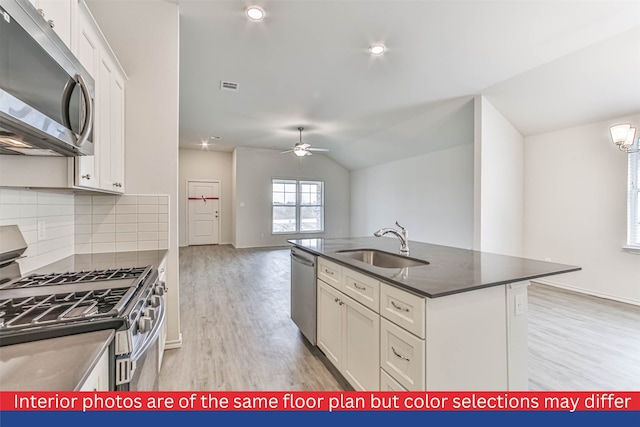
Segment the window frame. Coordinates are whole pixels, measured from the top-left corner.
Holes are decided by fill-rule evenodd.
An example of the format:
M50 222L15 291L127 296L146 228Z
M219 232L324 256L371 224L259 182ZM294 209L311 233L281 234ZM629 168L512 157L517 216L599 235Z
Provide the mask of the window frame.
M272 177L271 182L271 235L314 234L321 234L325 232L325 197L324 193L325 187L325 181L318 179L294 178ZM295 207L295 218L296 226L294 231L274 231L274 207L286 206ZM283 181L283 183L290 183L295 181L296 187L296 201L295 205L278 205L274 203L274 185L279 181ZM321 207L320 224L320 230L301 230L301 212L303 207ZM306 183L320 184L320 204L302 204L302 185Z
M628 154L629 160L628 168L627 219L627 243L624 248L631 252L640 253L640 209L639 205L640 201L640 182L637 181L640 174L640 152Z

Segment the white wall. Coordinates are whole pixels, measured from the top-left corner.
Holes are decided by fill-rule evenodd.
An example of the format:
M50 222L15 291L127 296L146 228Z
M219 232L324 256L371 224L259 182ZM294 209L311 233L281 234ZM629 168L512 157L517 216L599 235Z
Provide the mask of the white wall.
M579 272L549 277L548 282L589 293L640 305L640 256L623 251L622 247L626 242L626 221L627 155L619 151L611 141L608 129L613 124L628 122L640 125L640 114L529 137L525 138L525 256L544 260L577 265L584 269Z
M410 240L467 248L471 248L473 244L473 232L474 150L473 143L474 113L473 102L468 102L439 122L434 129L425 129L425 146L436 147L436 150L417 156L357 170L351 172L351 228L353 236L370 236L376 230L383 227L395 227L395 220L408 229Z
M194 180L220 181L221 190L220 199L220 223L221 227L220 244L228 244L232 243L232 182L232 153L199 150L179 149L179 242L179 246L187 246L187 191L187 180Z
M475 98L475 183L474 200L475 206L474 233L474 249L478 250L515 256L522 256L523 246L523 137L485 97L481 96Z
M294 154L283 155L277 150L237 147L235 151L236 190L235 195L235 227L236 239L234 243L237 248L271 246L287 246L286 240L292 238L333 237L350 236L349 220L350 197L349 192L349 171L320 153L303 159L302 167ZM271 235L271 195L271 178L297 178L322 180L325 184L325 232L321 234Z
M88 0L88 5L128 76L126 87L125 122L125 181L127 194L169 194L169 246L167 264L168 301L167 336L168 346L180 346L178 254L178 196L179 50L179 12L177 4L161 1L128 1L120 0L106 1Z
M473 241L473 144L469 144L351 172L351 192L352 196L351 213L352 236L371 236L377 229L385 227L395 227L396 220L409 231L409 240L467 248L471 248Z

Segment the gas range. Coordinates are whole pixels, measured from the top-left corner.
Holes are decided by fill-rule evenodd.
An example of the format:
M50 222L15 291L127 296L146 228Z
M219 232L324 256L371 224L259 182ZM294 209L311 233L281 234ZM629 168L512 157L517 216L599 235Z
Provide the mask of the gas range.
M139 375L145 359L150 359L145 355L156 343L165 321L164 283L159 281L157 269L152 265L59 272L54 271L8 278L4 271L14 271L9 266L16 263L16 250L11 260L0 251L0 269L3 274L0 283L0 347L45 339L110 329L115 331L115 338L110 347L110 358L112 378L111 385L113 389L128 390L135 375ZM5 227L0 227L1 246L6 243L6 236L15 237L17 228L7 231ZM145 371L154 371L150 367Z
M30 275L10 282L0 286L0 346L9 345L39 339L92 331L108 328L120 329L124 326L131 327L140 316L141 310L135 310L138 300L145 297L145 281L153 275L151 266L126 268ZM160 302L148 300L149 305L158 306Z

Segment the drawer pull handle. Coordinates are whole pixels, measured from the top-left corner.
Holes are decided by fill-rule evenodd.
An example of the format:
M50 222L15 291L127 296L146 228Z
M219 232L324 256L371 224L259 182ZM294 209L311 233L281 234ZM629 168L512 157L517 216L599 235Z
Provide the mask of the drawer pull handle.
M333 272L327 269L325 269L325 273L333 276L334 274Z
M391 348L395 356L401 359L406 361L410 361L410 359L403 355L398 353L393 346Z
M397 305L392 301L391 300L391 304L395 309L407 312L411 311L407 308L402 307Z
M356 288L360 290L364 290L368 289L366 287L362 287L360 286L355 282L353 283Z

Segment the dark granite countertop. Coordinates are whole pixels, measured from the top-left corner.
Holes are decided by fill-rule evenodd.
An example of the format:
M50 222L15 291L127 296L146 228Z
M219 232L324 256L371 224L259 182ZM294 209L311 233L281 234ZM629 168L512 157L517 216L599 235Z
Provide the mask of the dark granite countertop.
M26 276L33 274L42 274L72 272L86 270L105 269L135 267L144 267L150 265L157 269L165 256L168 250L148 250L146 251L114 252L106 253L80 254L72 255L50 264L24 274Z
M318 239L292 239L287 241L291 244L350 268L375 277L386 282L427 297L434 298L494 286L522 281L581 270L580 267L509 256L412 241L409 242L409 257L430 262L426 265L404 268L380 268L353 259L336 251L348 249L376 249L399 255L400 244L397 238L383 237L358 237L352 238Z

